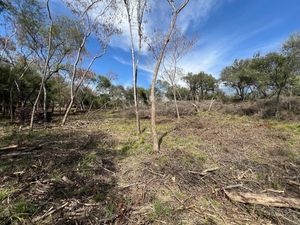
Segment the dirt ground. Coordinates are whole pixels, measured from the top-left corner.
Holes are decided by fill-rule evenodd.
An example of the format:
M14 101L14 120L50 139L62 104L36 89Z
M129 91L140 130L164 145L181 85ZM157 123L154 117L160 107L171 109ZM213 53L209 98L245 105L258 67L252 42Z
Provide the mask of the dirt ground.
M143 132L139 137L135 133L135 120L119 112L99 112L87 115L73 116L66 127L59 127L56 123L30 131L25 127L0 123L0 224L179 224L193 225L198 224L275 224L288 225L300 224L300 210L295 207L276 207L257 204L247 204L234 201L225 193L250 193L276 197L300 198L300 123L288 121L264 120L254 116L243 116L228 114L218 111L199 112L194 115L185 114L179 122L173 116L159 115L158 120L158 128L160 136L161 150L158 154L152 153L150 123L149 118L145 117L141 122Z

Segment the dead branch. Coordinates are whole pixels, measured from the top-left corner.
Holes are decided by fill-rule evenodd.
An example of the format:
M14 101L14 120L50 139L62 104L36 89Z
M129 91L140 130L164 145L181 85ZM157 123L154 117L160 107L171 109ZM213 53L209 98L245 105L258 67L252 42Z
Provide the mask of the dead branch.
M18 148L18 145L11 145L4 147L0 148L0 151L4 150L2 151L9 150L10 150Z
M209 173L220 169L219 167L212 167L214 168L209 168L204 170L200 172L196 171L187 171L190 173L194 174L198 174L202 176L208 175Z
M240 187L243 187L243 183L240 184L230 185L229 185L225 187L220 188L216 188L213 193L215 193L221 190L225 190L232 189Z
M68 202L64 204L55 209L49 211L43 215L35 218L31 221L36 222L37 222L47 217L60 210L67 206L69 204Z
M161 177L165 177L167 175L159 173L158 173L152 170L148 169L146 169L147 171L155 175L157 175Z
M264 190L260 193L272 192L275 193L283 193L286 191L282 190L268 189Z
M272 197L265 194L244 193L240 192L229 192L225 190L224 191L224 192L229 199L233 201L242 203L255 204L267 206L278 207L289 208L300 209L300 199L295 198L279 197Z

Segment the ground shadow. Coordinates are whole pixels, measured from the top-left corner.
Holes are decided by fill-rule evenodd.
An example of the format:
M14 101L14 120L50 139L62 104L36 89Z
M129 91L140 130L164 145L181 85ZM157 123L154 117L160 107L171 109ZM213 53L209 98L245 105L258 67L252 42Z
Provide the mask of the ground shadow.
M13 144L17 144L18 147L6 150L0 151L0 168L1 176L0 181L1 185L0 199L4 203L0 205L0 218L1 224L9 224L15 222L25 223L29 221L34 222L44 222L50 224L75 224L79 222L83 224L88 221L94 223L100 223L103 218L115 219L113 215L119 215L117 206L122 202L122 198L117 189L115 176L116 168L116 158L122 153L114 149L115 142L108 134L97 132L97 134L81 131L76 131L52 129L54 130L40 130L32 132L14 133L10 136L6 138L5 143ZM50 212L49 216L44 215Z

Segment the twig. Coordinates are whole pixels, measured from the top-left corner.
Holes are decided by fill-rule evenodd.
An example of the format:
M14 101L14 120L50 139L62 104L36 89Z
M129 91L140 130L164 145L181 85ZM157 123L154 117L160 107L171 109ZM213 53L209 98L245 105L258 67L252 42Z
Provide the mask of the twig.
M133 186L137 185L137 186L143 183L141 182L137 182L135 183L129 184L124 186L120 186L121 189L125 189L130 187Z
M5 150L10 150L18 148L18 145L12 145L8 146L0 148L0 151Z
M230 185L220 188L216 188L213 193L215 193L221 190L225 190L232 189L240 187L243 187L243 183L239 184Z
M165 174L161 174L149 169L146 169L147 171L151 173L159 176L163 177L167 176Z
M60 210L67 206L69 204L68 202L64 204L57 208L50 211L49 211L42 216L34 218L32 221L35 222L37 222L47 217ZM51 206L50 210L52 208Z
M102 166L99 166L102 168L106 171L115 175L116 173Z

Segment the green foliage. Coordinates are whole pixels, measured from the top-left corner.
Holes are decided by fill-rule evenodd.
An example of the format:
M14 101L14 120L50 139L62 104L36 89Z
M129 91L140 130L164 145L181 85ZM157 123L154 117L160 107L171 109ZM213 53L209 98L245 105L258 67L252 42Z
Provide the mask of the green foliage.
M209 93L213 93L215 90L217 86L217 80L211 75L205 73L205 72L201 72L197 74L195 74L189 73L187 76L183 77L183 79L187 84L189 88L190 92L190 98L194 100L199 98L199 94L201 99L205 99L207 98Z
M293 60L293 71L298 75L300 75L300 32L299 32L290 36L290 38L284 43L283 48L283 52L292 62Z
M4 200L5 199L9 196L10 192L10 190L2 188L0 190L0 201Z
M156 217L168 217L172 216L173 210L169 205L158 200L157 200L153 203L154 213Z
M107 93L105 94L109 93L113 85L112 84L110 80L110 79L105 76L99 75L97 78L97 90L101 93Z
M254 83L254 77L252 76L252 72L250 69L250 65L251 61L249 60L235 60L232 66L225 67L221 73L221 80L225 86L233 88L236 92L237 96L242 100L244 100L247 92L247 89L253 85Z

